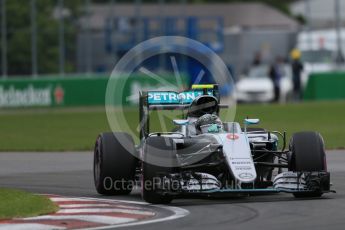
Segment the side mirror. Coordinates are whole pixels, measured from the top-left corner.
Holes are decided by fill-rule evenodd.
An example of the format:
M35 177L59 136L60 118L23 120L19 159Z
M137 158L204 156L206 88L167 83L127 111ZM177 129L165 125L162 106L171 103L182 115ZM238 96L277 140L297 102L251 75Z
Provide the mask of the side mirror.
M261 119L245 119L244 122L245 125L252 125L259 124L260 120Z
M247 130L247 126L249 125L253 125L258 124L260 120L258 119L250 119L246 118L248 119L244 119L244 131L246 134Z
M173 122L174 124L179 126L188 125L189 124L189 120L180 119L177 119L173 120Z

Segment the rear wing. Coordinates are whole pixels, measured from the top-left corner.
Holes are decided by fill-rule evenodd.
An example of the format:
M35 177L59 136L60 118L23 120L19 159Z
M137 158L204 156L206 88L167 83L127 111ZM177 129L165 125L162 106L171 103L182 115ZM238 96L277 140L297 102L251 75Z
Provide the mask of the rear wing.
M210 95L215 97L220 103L220 99L218 85L206 84L208 85L193 85L191 89L182 92L166 91L139 91L139 111L140 133L140 138L147 137L149 133L149 110L183 110L188 109L190 105L198 96L205 95ZM220 107L224 107L222 104Z

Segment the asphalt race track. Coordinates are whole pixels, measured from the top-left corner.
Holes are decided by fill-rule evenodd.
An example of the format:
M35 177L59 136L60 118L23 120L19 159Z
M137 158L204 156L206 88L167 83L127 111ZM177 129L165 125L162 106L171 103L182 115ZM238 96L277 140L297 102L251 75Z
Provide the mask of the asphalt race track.
M216 199L208 200L195 199L181 200L174 200L171 205L188 210L191 214L182 218L165 222L128 227L126 229L204 229L266 229L314 229L345 229L345 151L329 151L327 154L328 168L331 173L331 178L336 194L326 194L320 199L296 199L288 194L265 195L241 198ZM73 153L66 152L62 153L0 153L0 186L25 189L36 193L55 194L67 196L89 197L141 201L139 192L135 190L131 196L105 197L97 195L93 185L92 170L93 155L87 152L81 153Z

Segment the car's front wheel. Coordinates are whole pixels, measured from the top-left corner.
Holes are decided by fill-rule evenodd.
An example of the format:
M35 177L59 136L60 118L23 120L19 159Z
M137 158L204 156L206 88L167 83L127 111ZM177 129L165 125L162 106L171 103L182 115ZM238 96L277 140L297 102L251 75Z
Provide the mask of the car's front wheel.
M289 170L297 172L322 172L327 170L326 161L326 157L324 147L324 142L322 137L319 133L315 132L300 132L294 134L291 139L290 144L290 150L291 154L289 157ZM294 193L294 196L298 198L305 197L320 197L323 193L320 191L316 191L314 192L304 192Z
M97 192L104 195L122 195L129 194L132 190L134 183L135 170L137 162L137 160L134 156L135 148L133 140L131 136L125 133L101 133L97 138L94 150L94 163L93 165L94 181Z

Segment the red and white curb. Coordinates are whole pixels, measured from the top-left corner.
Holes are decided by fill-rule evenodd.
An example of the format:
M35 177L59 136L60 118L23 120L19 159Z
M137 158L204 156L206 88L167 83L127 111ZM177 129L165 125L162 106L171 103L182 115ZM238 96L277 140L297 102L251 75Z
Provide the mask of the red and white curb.
M175 219L183 217L189 214L187 210L175 207L155 205L150 205L144 202L117 200L90 198L72 198L52 195L48 195L49 198L59 206L59 211L53 214L27 218L19 218L8 220L0 220L0 230L40 230L63 229L105 229L119 227L125 227L143 224L147 224ZM169 211L173 214L171 216L160 218L155 218L157 209L164 209Z

